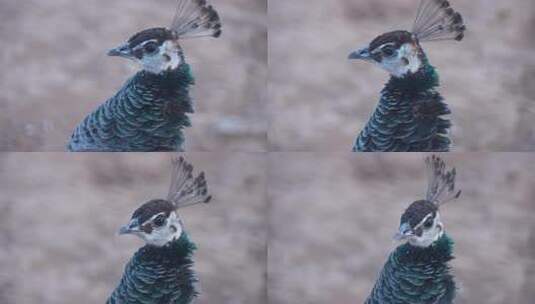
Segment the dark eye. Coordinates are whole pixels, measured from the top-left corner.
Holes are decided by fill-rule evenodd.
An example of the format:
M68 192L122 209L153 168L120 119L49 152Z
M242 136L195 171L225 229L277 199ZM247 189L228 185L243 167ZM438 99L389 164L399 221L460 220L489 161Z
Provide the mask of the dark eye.
M145 52L149 54L156 52L157 48L158 50L158 46L157 44L153 42L150 42L146 44L145 43L144 48Z
M395 49L394 48L390 46L386 46L381 49L383 54L386 56L391 56L395 53Z
M424 223L424 227L427 228L431 228L433 226L434 220L432 217L429 217Z
M158 215L153 221L154 225L159 227L163 225L164 225L166 219L164 215L162 214Z

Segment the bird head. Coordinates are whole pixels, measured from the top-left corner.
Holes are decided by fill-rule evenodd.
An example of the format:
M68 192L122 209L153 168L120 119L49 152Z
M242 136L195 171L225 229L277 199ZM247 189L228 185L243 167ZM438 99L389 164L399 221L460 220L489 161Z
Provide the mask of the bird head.
M408 31L395 31L380 35L373 40L369 45L359 49L349 55L349 59L358 59L373 63L387 71L392 75L398 77L402 77L409 73L414 73L418 71L422 64L422 58L424 54L417 40Z
M160 247L180 238L183 231L183 225L176 209L201 203L210 203L211 197L208 193L206 180L203 171L195 178L192 173L194 167L181 157L173 159L173 169L171 177L171 183L167 199L156 199L145 203L134 212L129 222L120 228L119 234L132 234L137 236L144 240L147 244Z
M140 207L134 212L128 224L120 228L119 233L122 234L133 234L141 238L148 244L160 247L181 237L183 229L182 223L171 202L164 200L151 200Z
M394 237L397 240L407 240L411 245L419 247L427 247L440 238L444 231L444 227L440 219L440 215L436 206L431 202L424 200L420 200L411 204L405 211L401 217L399 230Z
M462 40L466 28L460 14L452 9L448 1L444 0L421 0L416 19L413 28L411 32L402 30L385 33L375 38L367 45L354 51L349 55L349 59L358 59L374 63L388 72L395 77L402 78L408 75L416 73L422 66L425 58L425 54L419 42L443 40Z
M182 49L174 32L165 28L153 28L144 30L134 35L124 44L116 48L112 49L108 52L108 56L118 56L133 60L141 65L144 70L156 74L177 68L184 60Z
M455 179L456 173L455 169L447 171L443 160L433 155L426 160L429 178L429 183L426 195L426 199L413 202L404 212L401 216L399 230L393 238L400 241L407 241L412 245L418 247L427 247L431 245L443 235L444 231L444 226L440 218L439 207L450 201L457 199L462 192L455 189Z
M222 34L221 26L221 22L217 12L203 0L178 0L178 8L171 26L167 28L162 27L146 29L139 32L134 35L125 43L115 48L111 49L108 53L109 56L120 56L134 61L140 64L144 70L156 74L175 69L184 61L183 51L179 43L179 39L193 38L207 36L218 37Z

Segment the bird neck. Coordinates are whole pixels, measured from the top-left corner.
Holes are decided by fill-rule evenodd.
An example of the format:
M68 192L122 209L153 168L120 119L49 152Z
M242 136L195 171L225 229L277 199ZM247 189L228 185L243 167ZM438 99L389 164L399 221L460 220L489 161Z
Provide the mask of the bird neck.
M144 87L155 90L156 89L165 89L171 93L177 91L181 89L187 89L189 86L194 84L194 79L190 67L187 63L183 63L174 69L169 69L157 74L147 71L143 70L137 73L134 79L135 79L144 84Z
M182 232L182 235L177 239L172 241L161 247L150 245L146 245L138 250L136 256L143 260L159 261L162 262L182 265L187 264L193 264L192 257L194 252L197 248L195 244L190 239L186 232Z
M133 123L138 131L131 139L127 139L131 145L128 150L143 151L174 151L183 149L184 137L182 131L183 127L191 127L191 122L188 113L194 113L193 101L190 95L190 86L194 84L194 79L188 64L184 63L175 69L156 74L145 71L138 72L128 83L122 91L121 98L115 98L114 102L120 103L121 108L128 108L122 115L122 119L118 123L121 128L128 130L125 134L129 134Z
M406 243L397 247L394 254L399 262L406 264L417 264L426 265L440 263L445 263L453 259L453 240L445 233L428 247L419 247Z
M184 231L180 238L162 247L147 245L139 249L135 254L126 267L121 281L108 300L106 304L133 303L166 303L187 304L192 303L198 293L196 289L195 285L198 280L196 275L192 268L193 264L192 255L196 247L190 240L187 234Z
M421 66L415 73L409 73L401 77L392 76L385 87L385 91L393 92L393 91L405 94L416 94L420 92L424 92L439 86L439 77L434 67L429 62L425 55L420 56Z
M449 151L450 142L448 132L451 125L450 120L441 116L451 114L448 105L444 103L443 99L435 89L439 85L438 76L435 70L429 63L423 54L421 58L422 66L417 72L409 74L401 78L392 76L381 93L381 98L376 110L369 120L364 130L361 131L353 147L353 151L397 151L401 152L416 151Z

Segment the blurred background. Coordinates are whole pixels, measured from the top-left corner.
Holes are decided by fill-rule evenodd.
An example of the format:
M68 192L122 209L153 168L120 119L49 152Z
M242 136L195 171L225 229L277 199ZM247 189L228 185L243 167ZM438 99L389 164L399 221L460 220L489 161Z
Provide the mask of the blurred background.
M71 1L67 0L28 0L22 1L0 0L0 40L5 43L0 52L0 64L4 71L0 76L0 151L63 151L73 129L83 118L117 91L129 77L133 76L139 67L124 59L105 56L108 50L121 44L138 31L150 27L167 26L172 22L177 0L114 0ZM191 91L196 103L196 113L191 115L193 127L186 130L186 150L191 151L237 150L242 151L265 151L267 144L267 121L265 107L266 100L267 56L266 0L211 0L223 20L223 35L218 39L192 39L181 42L197 82Z
M337 0L333 1L315 0L269 0L269 99L270 127L269 131L270 149L278 151L351 151L354 139L364 126L377 104L380 91L389 77L386 72L368 63L347 60L348 53L357 48L366 45L378 35L388 31L411 28L420 0ZM441 81L440 91L451 108L453 151L535 151L535 39L533 33L535 25L535 2L526 0L451 0L452 6L463 14L468 30L462 42L446 41L423 44L432 65L437 68Z
M394 154L272 153L269 157L269 222L268 287L270 303L277 304L325 304L363 303L371 290L388 255L398 244L392 238L399 226L400 216L410 203L423 198L427 185L423 154ZM453 271L460 288L456 303L483 304L533 304L535 276L535 156L527 154L453 154L443 155L448 165L457 167L457 186L464 191L458 200L443 206L441 216L447 232L455 242Z
M117 236L118 227L128 222L134 210L150 199L166 197L171 169L170 154L110 154L74 155L63 153L26 153L4 154L0 158L0 304L27 303L53 304L68 303L104 303L119 281L126 263L144 243L134 236ZM266 159L260 154L217 154L196 153L184 155L195 167L195 172L205 171L210 191L214 198L211 204L194 206L179 210L187 231L199 248L194 255L194 267L200 279L201 295L196 303L265 304L266 244Z

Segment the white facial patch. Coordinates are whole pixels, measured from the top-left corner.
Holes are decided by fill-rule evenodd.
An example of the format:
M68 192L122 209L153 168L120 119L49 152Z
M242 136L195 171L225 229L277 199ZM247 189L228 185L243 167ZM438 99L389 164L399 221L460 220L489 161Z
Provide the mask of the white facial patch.
M146 233L142 231L136 234L139 236L148 244L159 247L161 247L174 240L178 239L181 235L183 230L182 225L178 216L175 212L171 212L164 225L160 227L153 227L151 233ZM156 218L160 214L157 214L145 223L149 223Z
M159 48L157 53L151 54L144 54L142 58L137 60L143 67L143 69L154 74L158 74L168 70L171 70L176 68L180 65L181 61L181 57L179 55L179 49L178 45L175 41L171 41L167 40Z
M409 72L414 73L419 69L421 65L421 61L418 55L418 49L411 43L404 43L393 56L383 56L381 62L376 62L377 65L386 70L392 75L397 77L401 77Z
M442 236L444 232L443 225L440 220L440 214L437 212L433 222L433 225L429 228L425 228L424 225L425 222L430 215L426 216L420 223L413 228L413 230L417 230L417 229L421 228L423 232L421 236L411 235L408 240L411 245L419 247L428 247Z

